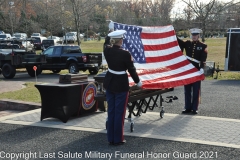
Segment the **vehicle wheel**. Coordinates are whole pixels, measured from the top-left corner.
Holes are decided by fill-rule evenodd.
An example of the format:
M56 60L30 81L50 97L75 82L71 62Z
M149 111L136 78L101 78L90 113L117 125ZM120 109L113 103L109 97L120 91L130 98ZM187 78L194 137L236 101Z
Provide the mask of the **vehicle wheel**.
M57 73L61 72L61 69L56 69L51 71L54 73Z
M29 76L34 77L35 77L35 71L34 71L32 66L27 66L26 69L29 75Z
M14 67L8 63L5 63L2 68L2 72L3 76L7 79L10 79L14 77L16 73L16 71L15 67Z
M26 69L29 75L29 76L34 77L35 77L35 72L33 68L33 66L26 66ZM42 73L42 70L40 66L37 66L36 75L37 76Z
M40 65L38 65L37 68L36 74L38 75L42 73L42 70Z
M72 62L74 63L70 63L69 68L68 66L69 72L69 73L74 74L78 73L79 71L79 70L76 63Z
M98 73L99 69L100 68L91 68L93 69L88 69L90 74L93 75Z

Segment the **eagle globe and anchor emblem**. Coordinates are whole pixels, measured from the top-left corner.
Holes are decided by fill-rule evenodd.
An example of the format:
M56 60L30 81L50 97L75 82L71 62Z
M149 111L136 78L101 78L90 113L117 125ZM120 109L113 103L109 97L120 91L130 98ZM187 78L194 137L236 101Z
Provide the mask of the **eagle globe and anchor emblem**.
M96 101L94 99L95 94L96 96L97 89L96 85L93 83L89 83L85 88L83 93L82 100L82 105L85 110L90 110L94 105Z

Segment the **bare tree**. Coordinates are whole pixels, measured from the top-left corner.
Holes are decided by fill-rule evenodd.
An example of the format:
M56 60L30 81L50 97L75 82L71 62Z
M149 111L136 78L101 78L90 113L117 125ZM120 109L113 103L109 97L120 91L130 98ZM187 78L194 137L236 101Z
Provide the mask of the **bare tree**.
M116 5L119 10L117 14L121 22L124 22L129 24L142 25L165 25L171 23L170 20L170 14L172 7L173 9L174 1L176 0L153 0L155 1L149 0L123 0L121 1L115 1L115 7Z
M226 3L220 3L216 0L210 0L207 2L205 1L203 2L199 0L182 0L193 12L195 17L194 18L197 22L194 23L198 25L198 27L202 28L203 32L202 39L203 43L205 40L205 34L207 26L207 21L209 17L213 12L212 12L215 7L214 14L219 14L227 8L238 3L234 3L234 0L233 0Z
M98 0L70 0L71 4L72 4L72 8L73 14L75 25L77 32L78 37L77 35L78 46L79 44L80 46L80 39L79 39L81 23L82 22L82 18L88 14L89 14L96 4L97 4Z
M157 18L157 21L156 22L161 24L157 24L159 25L167 25L171 23L170 16L171 18L171 14L170 14L172 9L174 5L175 0L158 0L154 1L154 2L152 6L153 7L152 12L153 10L153 16Z

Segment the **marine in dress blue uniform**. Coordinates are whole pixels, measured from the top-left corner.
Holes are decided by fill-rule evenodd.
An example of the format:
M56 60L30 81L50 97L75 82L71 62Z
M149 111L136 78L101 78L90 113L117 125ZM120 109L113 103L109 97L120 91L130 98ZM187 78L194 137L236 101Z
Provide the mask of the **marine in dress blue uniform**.
M192 41L189 40L185 41L184 41L178 38L178 42L180 47L183 52L184 48L186 52L186 56L191 63L203 74L204 74L204 72L203 68L204 68L207 56L207 45L199 41L199 36L201 32L201 30L197 28L192 28L194 29L190 29L190 31L192 35ZM185 100L185 110L182 111L183 114L188 113L198 114L197 113L198 109L201 83L201 81L197 81L197 82L192 83L184 86Z
M142 84L136 72L130 52L122 49L121 47L123 39L123 34L127 32L124 30L119 30L109 33L108 35L111 39L113 46L109 46L104 49L104 55L106 59L108 66L108 70L104 79L103 85L106 90L106 95L108 106L108 110L107 133L107 137L109 144L115 144L113 145L123 144L126 142L123 135L124 129L124 123L126 108L128 102L129 84L128 75L126 69L130 74L135 83L136 83L140 88Z

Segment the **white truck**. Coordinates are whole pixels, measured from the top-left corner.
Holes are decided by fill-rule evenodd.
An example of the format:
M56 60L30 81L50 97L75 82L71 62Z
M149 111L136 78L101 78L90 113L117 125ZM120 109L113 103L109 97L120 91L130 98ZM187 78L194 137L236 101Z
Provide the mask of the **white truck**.
M70 42L73 43L77 41L77 32L68 32L67 34L66 32L66 36L65 34L63 38L65 43L68 42L66 43Z

